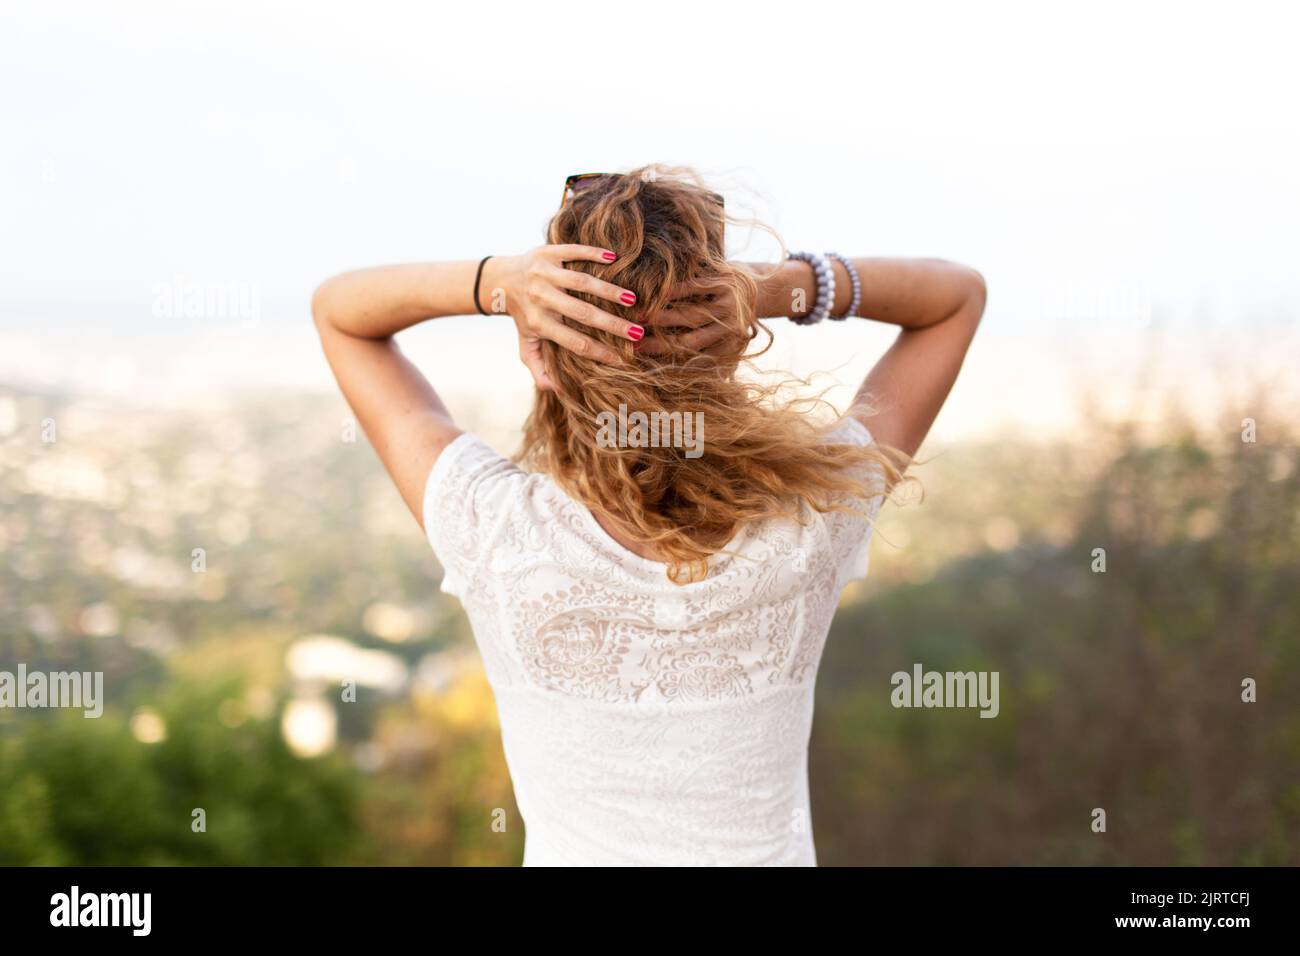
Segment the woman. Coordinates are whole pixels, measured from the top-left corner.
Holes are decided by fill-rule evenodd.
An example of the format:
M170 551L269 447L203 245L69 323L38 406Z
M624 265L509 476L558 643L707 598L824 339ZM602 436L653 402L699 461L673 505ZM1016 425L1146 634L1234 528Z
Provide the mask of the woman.
M369 269L330 278L314 294L313 311L326 356L350 405L445 569L442 589L463 601L496 696L505 750L527 835L524 864L814 864L806 765L817 665L839 594L848 580L866 574L871 525L881 502L921 443L955 380L984 308L984 281L971 269L937 260L855 259L799 254L766 269L726 261L723 200L685 172L655 168L570 178L544 245L524 255ZM490 311L511 315L537 392L517 464L457 427L434 389L399 352L392 336L425 319ZM785 398L785 391L739 372L767 318L787 315L803 325L851 314L901 326L900 336L863 382L849 415L829 427L815 415L823 403Z

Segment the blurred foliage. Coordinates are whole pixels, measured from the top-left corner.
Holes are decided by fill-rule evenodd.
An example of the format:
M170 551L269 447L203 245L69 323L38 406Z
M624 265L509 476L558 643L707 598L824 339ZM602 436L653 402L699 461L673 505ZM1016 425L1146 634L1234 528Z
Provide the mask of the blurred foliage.
M1246 444L1230 422L1215 441L1187 433L1147 446L1126 428L1084 453L1098 464L1079 496L1068 539L1054 544L1028 522L1016 546L953 561L924 583L863 591L840 608L823 661L811 760L818 851L823 864L1300 864L1300 472L1294 435L1272 432L1267 443ZM928 670L998 670L1002 715L989 721L968 710L896 710L889 704L890 675L918 662ZM1002 471L1038 487L1049 466L1034 467L1006 448ZM1092 809L1107 811L1107 833L1091 832ZM1243 679L1257 681L1258 703L1242 702ZM1092 571L1096 548L1105 548L1106 572Z
M351 768L336 756L303 761L289 752L274 720L248 721L234 729L220 717L221 703L232 695L230 684L174 685L156 712L167 728L166 738L153 744L138 741L125 721L113 713L89 720L76 711L33 715L22 723L23 734L0 739L0 864L137 865L318 865L336 860L355 844L360 791ZM202 830L196 830L194 810L203 810Z
M205 412L130 407L0 390L22 428L0 437L0 668L103 670L108 707L97 721L72 713L0 710L0 864L516 864L523 844L493 706L463 613L437 590L438 567L364 441L347 441L342 404L286 395ZM945 448L918 471L928 492L923 506L885 509L880 520L870 579L847 589L820 672L811 759L814 828L822 864L1298 864L1300 857L1300 492L1296 435L1262 414L1259 443L1242 444L1235 420L1196 430L1168 422L1154 435L1123 426L1059 443L1007 441ZM328 680L308 681L286 666L286 651L309 634L329 634L408 669L403 691L361 687L355 703L342 703ZM971 710L894 710L889 675L919 662L928 670L998 670L1002 714L986 721ZM281 716L300 699L327 702L337 716L336 740L327 756L303 758L286 745ZM59 422L59 443L42 445L37 426L47 416ZM166 731L155 743L135 725L146 712ZM1240 702L1244 677L1258 681L1259 703ZM1107 809L1107 833L1090 832L1092 808ZM207 811L207 833L191 832L192 809ZM1094 548L1106 549L1107 572L1092 572ZM191 571L193 548L205 549L206 571Z
M376 744L383 752L398 755L387 764L381 784L372 788L365 810L367 845L358 862L394 865L516 865L523 856L523 831L503 753L492 693L480 668L468 670L441 695L420 697L411 708L393 708L386 711L375 731Z

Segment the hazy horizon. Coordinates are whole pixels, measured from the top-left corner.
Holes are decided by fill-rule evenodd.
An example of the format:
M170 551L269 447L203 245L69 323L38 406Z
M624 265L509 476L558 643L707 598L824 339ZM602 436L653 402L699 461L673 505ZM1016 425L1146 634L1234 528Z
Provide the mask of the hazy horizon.
M925 35L927 55L799 18L769 29L778 7L748 6L744 14L668 2L653 17L615 6L565 24L594 89L579 93L533 45L545 15L523 5L505 15L395 4L278 6L133 4L108 10L54 3L12 11L0 47L0 79L23 94L0 102L8 137L0 145L0 381L183 402L261 386L326 391L332 387L306 314L312 287L333 272L374 263L520 252L538 243L567 173L660 161L695 165L727 194L728 208L769 222L791 247L870 255L936 255L969 263L984 272L991 293L982 331L933 434L938 442L1003 433L1062 434L1074 428L1077 382L1091 382L1122 407L1135 387L1164 389L1200 417L1215 413L1217 391L1273 379L1296 348L1300 274L1291 262L1300 203L1300 135L1287 117L1298 71L1286 38L1259 10L1238 10L1231 21L1182 6L1100 5L1087 20L1029 3L999 6L1000 18L955 4L855 9L852 21L883 35ZM522 418L530 390L506 319L445 319L401 337L453 409L490 405L503 422ZM894 334L869 322L804 329L776 321L777 345L762 364L799 375L832 371L842 402ZM181 301L191 291L235 289L255 321L216 307L197 316L159 315L159 289ZM671 52L644 82L624 83L626 54L600 39L625 35L633 53ZM772 110L803 61L816 50L816 79L797 112ZM735 234L738 255L769 260L776 247ZM663 106L706 98L725 123ZM554 126L548 108L590 109L590 120ZM1164 370L1148 369L1154 341Z

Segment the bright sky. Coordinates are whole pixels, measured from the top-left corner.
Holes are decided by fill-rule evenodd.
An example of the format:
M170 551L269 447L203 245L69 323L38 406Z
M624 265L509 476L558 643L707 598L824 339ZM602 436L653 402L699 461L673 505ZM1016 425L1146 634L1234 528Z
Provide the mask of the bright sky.
M329 273L364 264L521 251L537 243L567 174L661 161L694 165L719 180L733 209L748 197L791 246L859 255L941 255L978 266L992 290L987 321L938 433L954 439L996 430L1067 428L1081 382L1123 396L1154 340L1168 387L1217 373L1245 377L1295 356L1300 147L1293 97L1300 84L1291 28L1269 5L821 3L489 4L223 3L6 4L0 53L0 381L195 396L253 386L329 387L306 317L311 288ZM410 349L453 407L501 428L523 417L527 382L505 319L448 319L409 334ZM854 384L892 334L864 323L802 329L780 322L777 363L803 374L823 368ZM157 290L189 284L240 289L257 298L257 321L156 314Z

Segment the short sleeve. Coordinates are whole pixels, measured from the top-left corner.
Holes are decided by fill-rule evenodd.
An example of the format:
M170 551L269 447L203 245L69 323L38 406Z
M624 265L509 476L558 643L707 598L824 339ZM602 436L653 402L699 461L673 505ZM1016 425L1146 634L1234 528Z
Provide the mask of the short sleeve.
M427 538L444 571L441 591L461 599L508 518L523 473L516 465L471 433L462 433L445 448L435 461L427 480L423 499L423 520Z
M883 472L879 464L869 463L858 477L871 488L879 488L880 492L864 500L844 502L857 510L849 512L839 511L827 515L839 563L841 584L867 576L869 569L869 555L874 521L884 501ZM874 439L865 425L855 418L846 416L825 435L829 443L868 446L874 444Z

